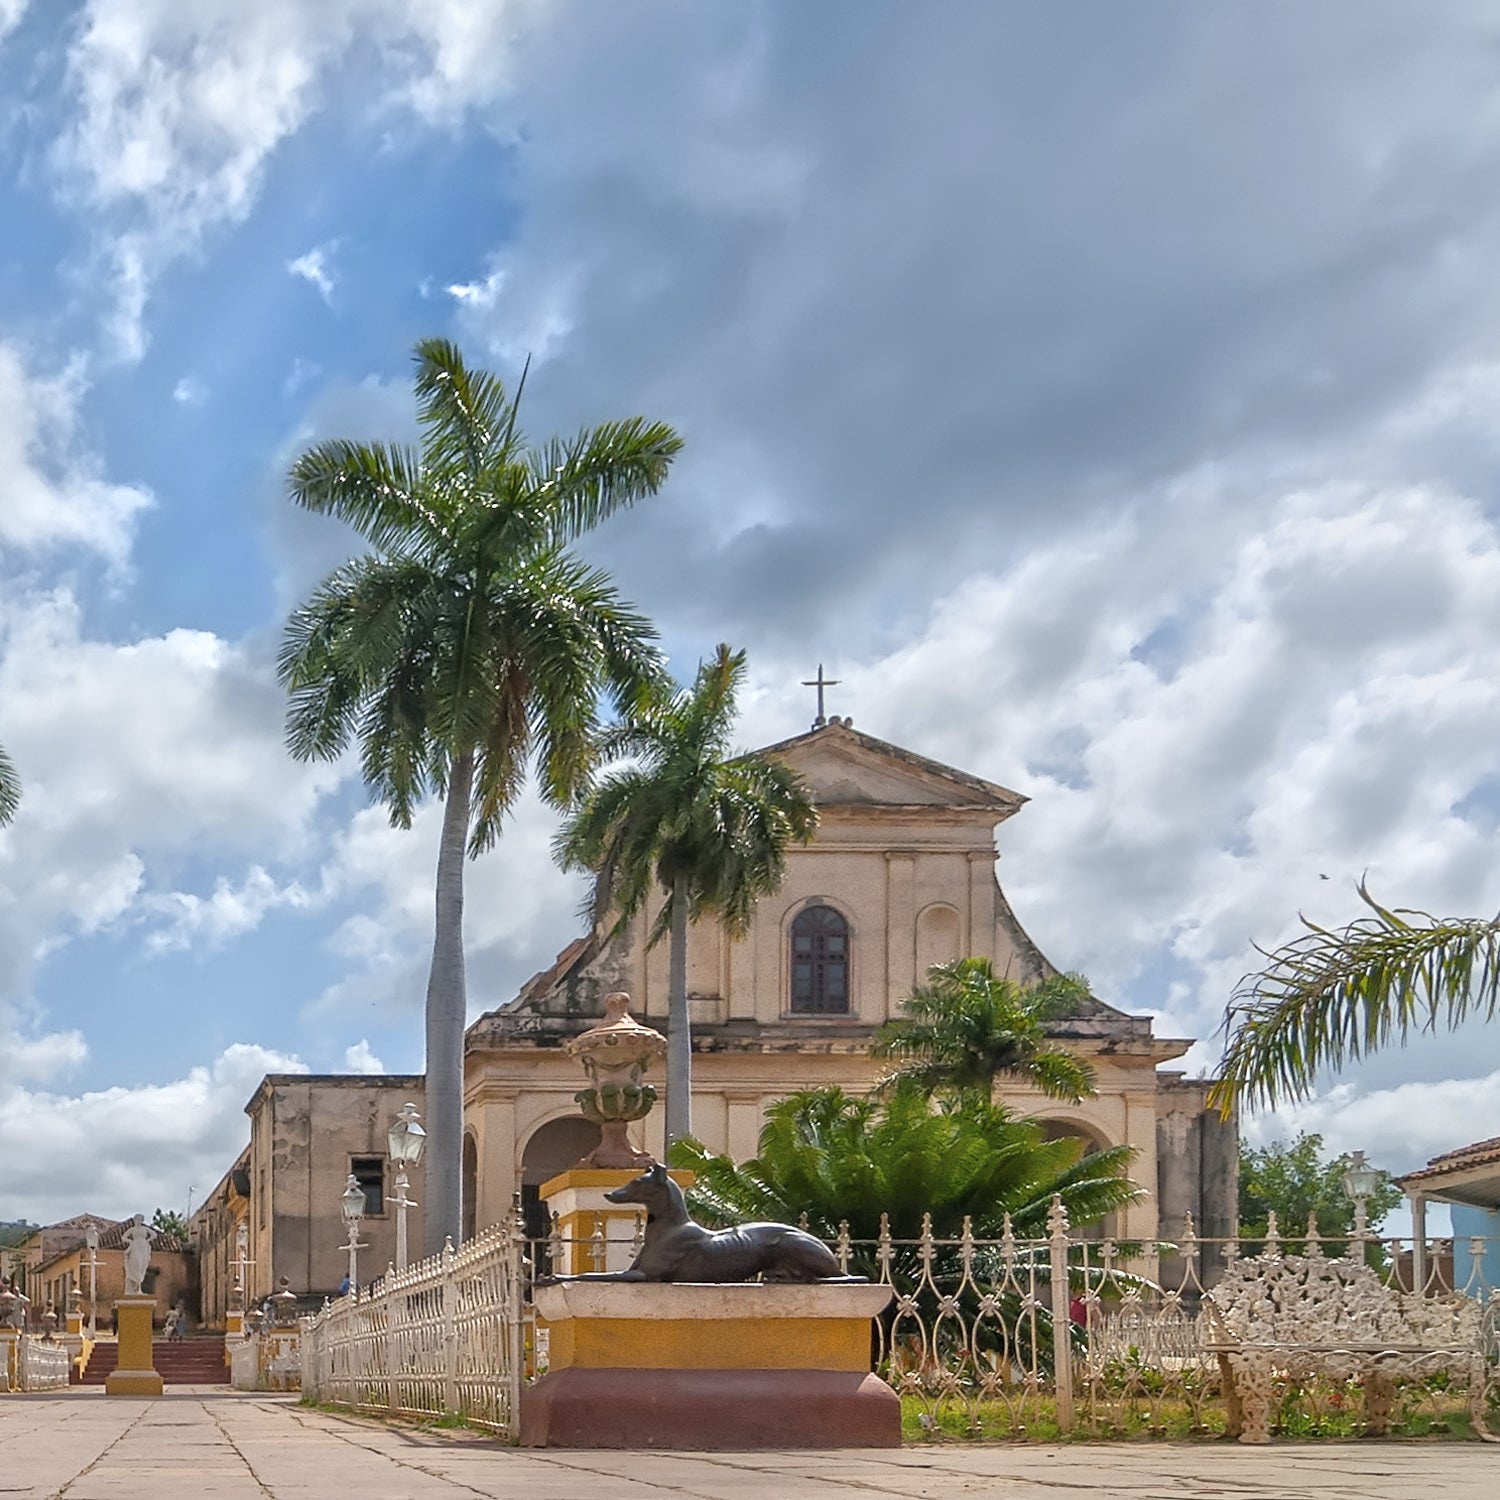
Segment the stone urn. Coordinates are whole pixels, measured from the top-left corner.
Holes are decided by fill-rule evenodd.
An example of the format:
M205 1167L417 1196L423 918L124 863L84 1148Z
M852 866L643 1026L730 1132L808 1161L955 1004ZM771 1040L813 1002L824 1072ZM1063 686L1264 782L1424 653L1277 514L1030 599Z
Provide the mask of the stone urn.
M628 1013L630 998L626 992L613 992L604 998L605 1016L603 1022L569 1041L566 1049L581 1061L591 1085L574 1096L584 1116L601 1128L600 1144L577 1165L587 1168L616 1169L654 1166L654 1157L631 1146L626 1136L628 1124L647 1115L658 1097L654 1087L642 1079L651 1060L666 1055L667 1041L660 1033L635 1021Z

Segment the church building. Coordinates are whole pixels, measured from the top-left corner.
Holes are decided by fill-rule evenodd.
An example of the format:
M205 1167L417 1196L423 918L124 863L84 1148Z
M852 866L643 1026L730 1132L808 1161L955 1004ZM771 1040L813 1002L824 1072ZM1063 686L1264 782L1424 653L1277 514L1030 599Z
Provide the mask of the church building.
M1024 796L856 730L847 718L819 719L811 731L765 749L803 774L821 817L814 841L789 851L782 889L759 902L748 938L732 942L714 922L697 923L689 933L688 962L693 1044L693 1131L711 1150L753 1156L768 1106L794 1090L830 1084L863 1093L876 1084L882 1066L868 1055L873 1034L935 964L967 956L987 956L999 972L1030 982L1055 971L1016 919L996 877L996 828L1022 809ZM512 1000L473 1022L466 1039L464 1181L465 1233L499 1219L519 1189L539 1231L536 1188L590 1150L598 1137L573 1100L583 1077L562 1044L599 1020L606 992L628 990L634 1017L665 1032L668 1006L668 943L647 950L644 916L617 938L602 930L579 938ZM1129 1144L1135 1153L1131 1176L1147 1193L1104 1228L1115 1237L1143 1241L1177 1237L1189 1211L1201 1236L1229 1235L1236 1225L1237 1129L1206 1107L1207 1082L1158 1069L1187 1051L1191 1040L1156 1036L1149 1017L1128 1015L1092 998L1051 1029L1096 1073L1097 1095L1072 1107L1017 1084L1001 1084L1001 1101L1045 1121L1049 1133L1081 1137L1089 1147ZM663 1153L661 1108L645 1120L647 1149Z

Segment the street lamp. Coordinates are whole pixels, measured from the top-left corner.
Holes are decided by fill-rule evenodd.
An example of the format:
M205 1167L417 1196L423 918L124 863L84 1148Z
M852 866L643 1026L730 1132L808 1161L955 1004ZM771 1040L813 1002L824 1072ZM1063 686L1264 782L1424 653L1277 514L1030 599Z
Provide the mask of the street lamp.
M426 1133L420 1124L418 1112L414 1104L408 1101L402 1107L388 1131L389 1154L397 1169L394 1200L397 1210L396 1239L396 1270L404 1270L408 1264L407 1208L420 1205L408 1196L409 1183L406 1169L408 1164L414 1166L420 1162L425 1145Z
M1379 1184L1380 1172L1367 1161L1365 1153L1360 1149L1350 1153L1349 1164L1342 1177L1342 1186L1347 1197L1352 1200L1355 1209L1354 1238L1362 1242L1367 1236L1367 1201Z
M343 1247L348 1253L348 1277L351 1292L358 1288L357 1264L357 1253L360 1248L366 1248L358 1240L359 1225L366 1208L366 1194L352 1171L348 1176L346 1186L341 1198L342 1213L348 1229L348 1243Z
M95 1339L97 1331L97 1276L99 1235L97 1227L90 1222L85 1232L85 1243L89 1253L86 1263L89 1271L90 1290L89 1338Z

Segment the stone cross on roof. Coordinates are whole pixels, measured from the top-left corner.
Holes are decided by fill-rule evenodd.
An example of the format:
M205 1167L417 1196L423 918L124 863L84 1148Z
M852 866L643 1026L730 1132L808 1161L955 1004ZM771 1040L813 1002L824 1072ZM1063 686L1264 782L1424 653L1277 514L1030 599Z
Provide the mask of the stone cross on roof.
M822 727L826 724L824 691L827 686L839 685L839 680L825 678L823 674L823 665L819 662L816 678L802 681L801 685L817 687L817 714L812 726L814 729Z

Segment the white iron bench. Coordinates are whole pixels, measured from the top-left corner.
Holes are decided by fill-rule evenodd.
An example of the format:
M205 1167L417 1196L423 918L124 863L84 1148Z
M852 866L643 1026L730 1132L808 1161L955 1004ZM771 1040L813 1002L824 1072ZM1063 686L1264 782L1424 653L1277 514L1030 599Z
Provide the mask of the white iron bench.
M1366 1432L1373 1437L1387 1435L1394 1415L1396 1380L1444 1373L1465 1383L1475 1432L1489 1438L1483 1422L1485 1379L1485 1306L1473 1298L1457 1292L1428 1296L1398 1291L1363 1261L1314 1255L1256 1256L1234 1261L1203 1301L1200 1323L1204 1352L1218 1355L1228 1418L1226 1433L1245 1443L1268 1443L1273 1379L1324 1376L1343 1382L1359 1377L1364 1387Z

